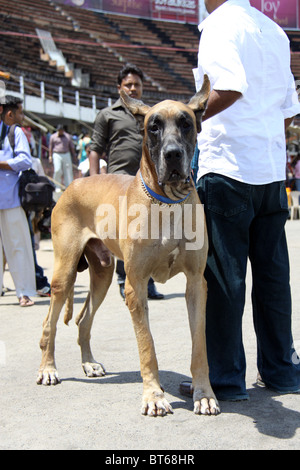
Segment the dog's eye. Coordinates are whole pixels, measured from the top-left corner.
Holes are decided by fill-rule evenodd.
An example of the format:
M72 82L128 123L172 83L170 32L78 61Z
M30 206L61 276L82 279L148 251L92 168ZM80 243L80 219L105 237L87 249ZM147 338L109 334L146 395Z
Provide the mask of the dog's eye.
M182 119L180 125L181 123L181 126L185 131L190 130L192 126L191 122L185 119Z
M150 127L149 125L149 131L154 134L158 133L160 129L160 127L158 123L154 122Z

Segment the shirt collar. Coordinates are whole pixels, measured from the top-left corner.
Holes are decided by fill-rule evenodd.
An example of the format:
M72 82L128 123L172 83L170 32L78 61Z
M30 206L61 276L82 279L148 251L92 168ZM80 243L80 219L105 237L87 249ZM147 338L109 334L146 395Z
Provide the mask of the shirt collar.
M199 31L201 32L206 25L210 22L211 18L215 18L218 14L222 16L227 9L228 8L234 5L246 7L250 7L250 0L228 0L222 4L200 23L198 27Z
M120 97L112 106L112 109L121 108L119 107L125 108L125 107Z
M136 120L132 113L131 113L121 99L120 97L111 107L111 109L120 109L120 108L124 110L126 114L127 114L133 118L135 120Z

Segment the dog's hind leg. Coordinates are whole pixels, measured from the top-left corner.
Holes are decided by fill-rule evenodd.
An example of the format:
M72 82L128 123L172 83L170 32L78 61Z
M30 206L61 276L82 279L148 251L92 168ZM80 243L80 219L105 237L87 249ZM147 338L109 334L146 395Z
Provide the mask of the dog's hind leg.
M40 341L40 347L42 351L42 358L37 381L38 384L49 385L55 385L60 382L56 369L54 353L55 347L56 326L59 318L60 313L68 295L72 293L72 289L76 278L76 263L73 264L69 258L56 263L51 284L51 298L49 312L43 323L43 330L42 337Z
M78 343L81 349L82 365L85 374L89 377L99 377L105 375L105 370L102 364L95 360L92 353L90 343L92 325L95 314L105 297L112 280L114 269L114 265L112 256L109 261L107 256L109 256L107 250L105 253L105 263L103 256L103 250L104 246L100 240L97 241L97 247L95 247L96 240L88 244L85 251L85 254L88 260L90 273L90 291L83 308L76 320L79 330Z
M56 326L63 306L68 296L71 303L73 292L73 287L76 279L77 271L77 266L83 250L83 242L79 236L75 238L72 223L58 226L53 233L54 267L51 285L51 298L49 312L43 323L43 331L40 343L40 347L42 351L42 358L37 383L45 385L56 385L60 381L57 373L54 354L55 350L55 346ZM71 315L70 306L69 304L69 316Z

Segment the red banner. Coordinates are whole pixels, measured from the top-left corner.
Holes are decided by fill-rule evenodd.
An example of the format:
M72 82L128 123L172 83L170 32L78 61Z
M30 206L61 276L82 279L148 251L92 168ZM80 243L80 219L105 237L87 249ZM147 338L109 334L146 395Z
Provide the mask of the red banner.
M59 3L70 5L93 10L139 17L176 21L198 24L199 12L198 0L55 0Z
M261 11L283 28L286 29L292 28L293 29L299 27L298 18L298 6L299 0L250 0L251 5L255 7Z

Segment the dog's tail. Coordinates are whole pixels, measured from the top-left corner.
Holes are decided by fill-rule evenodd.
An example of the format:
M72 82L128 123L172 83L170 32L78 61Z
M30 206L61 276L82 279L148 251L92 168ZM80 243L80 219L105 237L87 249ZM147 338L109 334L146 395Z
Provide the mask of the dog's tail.
M75 322L77 326L78 326L82 319L85 315L89 308L90 298L90 291L87 296L86 300L82 309L76 318Z
M72 287L70 291L66 300L65 307L64 323L68 326L70 320L72 319L73 315L73 305L74 291L74 287Z

